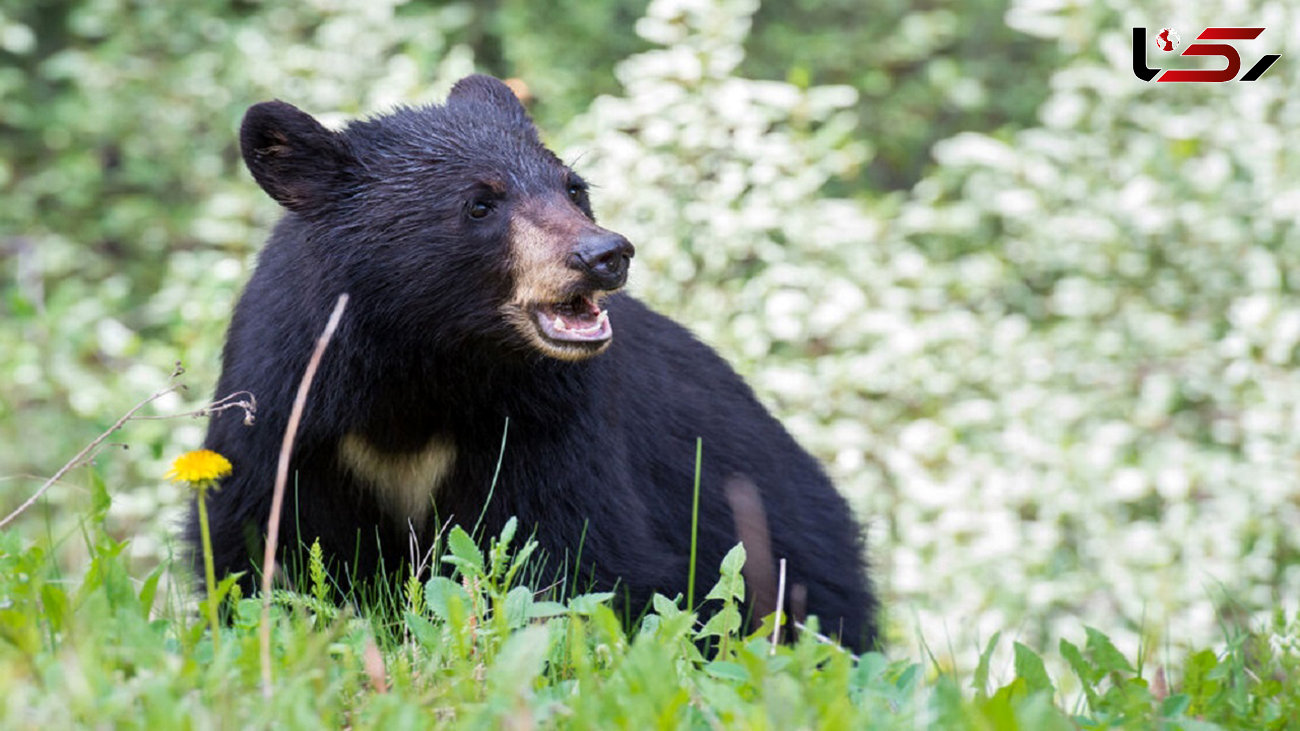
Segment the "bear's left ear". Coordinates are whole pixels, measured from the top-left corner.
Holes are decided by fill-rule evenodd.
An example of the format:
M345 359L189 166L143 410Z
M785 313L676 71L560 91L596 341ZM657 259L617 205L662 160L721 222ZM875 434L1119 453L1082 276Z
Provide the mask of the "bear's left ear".
M448 97L448 104L478 103L490 106L497 112L505 114L510 121L527 128L535 133L535 127L525 108L513 91L503 82L491 76L477 74L463 78L455 84Z
M313 117L290 104L276 100L255 105L245 113L240 132L241 151L248 168L261 187L274 199L286 208L299 213L308 213L346 195L355 165L355 160L342 136L325 128Z

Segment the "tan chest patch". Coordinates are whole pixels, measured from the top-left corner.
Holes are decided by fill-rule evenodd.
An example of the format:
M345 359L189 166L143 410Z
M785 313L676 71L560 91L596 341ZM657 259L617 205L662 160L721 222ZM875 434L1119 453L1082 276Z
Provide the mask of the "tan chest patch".
M378 450L363 437L351 433L344 436L339 445L339 457L344 467L361 482L374 491L381 505L393 517L404 523L408 518L418 524L427 518L437 491L450 474L455 463L456 449L452 442L435 437L420 451L405 453L389 453Z

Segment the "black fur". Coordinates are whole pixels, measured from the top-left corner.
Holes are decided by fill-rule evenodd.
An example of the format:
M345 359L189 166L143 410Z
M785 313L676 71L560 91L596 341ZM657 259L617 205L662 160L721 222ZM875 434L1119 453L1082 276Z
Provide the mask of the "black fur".
M414 453L435 437L456 445L455 466L434 497L434 511L414 529L427 547L441 518L472 527L482 512L484 534L494 536L511 515L536 536L547 557L547 580L569 561L570 590L621 586L635 611L654 593L686 594L696 436L704 438L697 597L716 579L720 558L738 539L722 483L735 474L749 477L763 498L774 556L788 559L789 582L807 587L807 612L820 616L823 629L859 651L873 643L875 603L863 570L861 530L816 461L798 446L725 362L678 325L622 293L604 300L615 332L607 352L570 362L540 354L499 313L512 291L510 220L528 200L573 200L572 217L593 228L583 183L541 144L527 114L503 84L486 76L461 80L444 106L406 109L332 133L289 104L270 102L250 108L240 135L245 158L259 185L290 210L276 228L233 315L217 395L250 390L259 404L256 425L246 427L234 412L213 416L205 446L229 457L235 471L208 500L217 572L250 571L260 560L278 453L294 394L318 334L340 292L352 300L315 380L298 435L279 541L295 549L318 537L335 567L360 578L401 566L408 556L408 529L339 463L338 448L344 434L359 434L384 454ZM468 210L485 199L491 214L476 220ZM186 533L193 543L198 520L192 510ZM500 456L500 474L489 502L487 497Z

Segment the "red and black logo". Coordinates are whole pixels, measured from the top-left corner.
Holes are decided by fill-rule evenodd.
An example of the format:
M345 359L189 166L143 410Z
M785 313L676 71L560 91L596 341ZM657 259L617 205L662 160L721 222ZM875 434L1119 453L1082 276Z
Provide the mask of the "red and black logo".
M1146 27L1134 27L1133 31L1132 52L1133 73L1141 80L1150 81L1159 75L1158 82L1224 82L1234 80L1241 68L1241 58L1235 46L1224 43L1191 43L1178 55L1185 56L1216 56L1227 60L1227 66L1222 69L1171 69L1165 70L1149 68L1146 64ZM1231 41L1254 40L1264 31L1264 27L1208 27L1197 36L1197 41ZM1265 54L1238 81L1256 81L1280 58L1280 54ZM1178 33L1171 28L1164 28L1157 34L1155 45L1161 52L1171 52L1179 45Z

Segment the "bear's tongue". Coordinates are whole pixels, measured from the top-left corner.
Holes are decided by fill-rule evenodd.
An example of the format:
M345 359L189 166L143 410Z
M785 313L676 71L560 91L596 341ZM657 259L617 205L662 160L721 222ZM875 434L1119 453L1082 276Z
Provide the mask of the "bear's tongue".
M579 296L563 303L548 305L539 305L537 309L537 320L546 335L557 340L582 341L598 341L608 339L612 334L607 312L599 307L592 299L584 296Z

